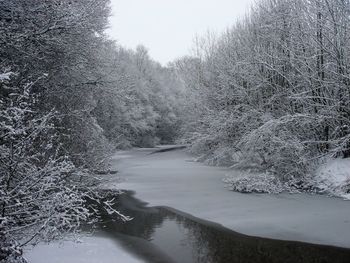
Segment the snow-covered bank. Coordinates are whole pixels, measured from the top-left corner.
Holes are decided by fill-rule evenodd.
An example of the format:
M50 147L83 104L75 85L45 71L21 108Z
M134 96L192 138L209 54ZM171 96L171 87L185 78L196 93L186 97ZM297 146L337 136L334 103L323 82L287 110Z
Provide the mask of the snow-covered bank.
M110 239L99 237L83 237L80 242L66 241L58 243L40 244L32 249L28 248L25 252L25 258L31 263L108 263L142 263L143 261L130 254L120 245Z
M342 197L345 199L350 200L350 158L345 159L332 159L320 167L317 171L316 178L315 176L316 186L323 191L329 194Z
M246 193L274 193L289 192L293 193L298 192L304 192L324 194L335 197L339 197L345 200L350 200L350 158L342 159L344 158L326 159L315 171L301 178L291 178L284 182L280 180L279 176L268 172L269 171L261 172L241 169L241 172L234 171L229 173L223 180L230 190Z
M295 240L346 247L350 247L350 203L337 198L330 198L326 196L302 194L289 194L269 195L236 193L224 188L222 181L228 171L223 168L210 167L192 161L192 157L182 150L149 155L154 149L138 149L117 153L114 158L113 168L119 171L118 176L122 178L122 183L108 183L107 187L131 190L136 191L136 197L144 201L149 202L152 207L158 205L172 207L200 218L219 223L236 231L246 234L288 240Z

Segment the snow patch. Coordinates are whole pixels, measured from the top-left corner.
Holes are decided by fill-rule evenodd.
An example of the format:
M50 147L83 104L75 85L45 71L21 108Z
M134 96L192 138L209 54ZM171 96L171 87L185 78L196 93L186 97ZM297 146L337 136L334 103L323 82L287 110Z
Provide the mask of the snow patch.
M319 167L316 172L315 181L316 186L322 191L331 195L338 196L348 200L350 200L350 158L346 159L330 159L324 164Z
M97 263L139 263L144 262L127 252L118 243L106 238L98 237L83 237L80 242L69 241L59 242L55 242L47 244L40 244L31 249L27 248L24 254L25 258L31 263L86 263L90 262Z

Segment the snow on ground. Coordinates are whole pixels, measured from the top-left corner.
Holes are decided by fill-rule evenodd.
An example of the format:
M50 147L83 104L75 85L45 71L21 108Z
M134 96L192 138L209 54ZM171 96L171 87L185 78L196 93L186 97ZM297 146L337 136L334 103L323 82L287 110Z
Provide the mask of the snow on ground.
M225 168L210 167L192 161L193 157L188 154L183 150L151 154L152 149L135 149L122 154L124 158L120 158L116 155L113 162L113 168L119 171L117 176L122 177L122 183L117 179L114 185L110 181L106 187L136 191L136 197L144 201L149 202L151 206L168 206L188 213L200 218L219 223L238 232L250 235L274 238L279 239L304 241L314 243L350 247L350 203L338 198L331 198L326 196L302 194L281 194L277 195L257 194L242 194L225 189L222 180L227 172Z
M350 158L346 159L332 159L318 169L317 174L315 180L318 187L333 195L342 197L346 199L350 200L350 193L346 192L350 190Z
M24 255L29 263L139 263L144 262L127 252L118 244L110 239L99 237L84 237L79 243L71 241L66 241L58 243L40 244L32 249L27 248Z

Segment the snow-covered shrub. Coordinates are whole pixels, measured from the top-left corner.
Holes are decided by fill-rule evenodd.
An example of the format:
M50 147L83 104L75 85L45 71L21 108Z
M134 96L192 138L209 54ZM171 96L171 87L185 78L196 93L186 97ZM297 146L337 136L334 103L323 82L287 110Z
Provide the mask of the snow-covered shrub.
M228 111L224 110L219 113L218 116L209 116L205 117L203 122L207 125L202 125L201 132L193 132L188 140L191 144L191 152L200 156L197 160L205 162L210 165L221 166L231 166L239 162L242 158L240 149L237 147L237 143L243 135L247 133L247 130L253 130L260 126L268 116L256 110L252 109L246 105L239 105Z
M231 167L245 171L249 169L253 172L242 173L241 176L230 176L225 179L225 182L230 185L230 189L242 192L256 192L277 193L283 191L287 191L292 192L299 191L320 192L320 187L312 177L312 172L316 167L318 159L310 160L309 156L313 154L310 144L308 129L311 129L319 124L320 120L311 117L307 115L290 115L275 119L271 119L256 129L246 134L236 146L241 149L240 161Z
M199 156L198 161L203 161L211 165L231 165L231 155L235 152L230 146L231 142L229 142L228 133L229 127L223 127L222 125L228 118L226 112L222 112L218 118L210 120L211 116L205 118L204 123L209 123L209 125L201 128L201 132L193 132L188 136L187 141L191 144L190 151L195 154Z
M258 128L252 131L242 138L238 145L242 152L242 160L238 167L242 167L253 166L258 169L269 171L279 176L282 181L286 181L306 175L310 166L310 162L306 158L310 152L307 146L303 141L302 138L308 135L304 133L310 121L306 116L285 116L279 119L274 119L267 122Z
M242 172L239 174L229 175L222 180L226 185L228 189L239 192L244 193L265 193L276 194L281 192L285 190L284 186L280 179L273 174L269 173L261 173L253 172L255 173L249 172Z

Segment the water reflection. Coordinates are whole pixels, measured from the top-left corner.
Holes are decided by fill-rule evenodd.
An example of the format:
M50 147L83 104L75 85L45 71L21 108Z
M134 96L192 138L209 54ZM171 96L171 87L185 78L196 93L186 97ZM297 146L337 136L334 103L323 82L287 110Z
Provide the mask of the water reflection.
M115 220L107 214L101 214L101 222L96 226L112 238L126 243L129 250L142 257L149 262L176 262L183 263L204 262L208 263L261 262L271 263L278 262L290 263L303 262L321 263L332 262L350 262L350 249L316 245L299 242L291 242L245 236L215 224L200 220L168 208L146 208L142 202L135 199L130 192L120 197L118 209L128 215L134 217L132 221L124 223ZM144 249L144 253L139 252ZM148 252L153 249L152 253Z

